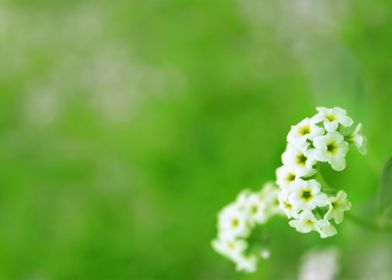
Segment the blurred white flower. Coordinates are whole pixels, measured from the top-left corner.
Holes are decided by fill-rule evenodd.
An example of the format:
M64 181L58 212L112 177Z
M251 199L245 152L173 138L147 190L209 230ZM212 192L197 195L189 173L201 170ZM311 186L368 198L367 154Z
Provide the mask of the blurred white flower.
M267 182L259 193L260 198L265 204L265 210L266 214L269 218L277 214L281 214L281 211L279 207L279 200L278 198L279 190L276 184L272 182Z
M334 131L329 133L324 136L320 136L313 139L313 144L315 148L314 150L313 148L311 154L319 161L328 162L335 171L342 171L346 166L346 155L348 151L349 147L348 143L344 141L344 136L338 132Z
M266 249L263 249L261 253L261 255L260 253L262 259L269 259L270 257L270 250Z
M224 234L230 235L236 237L247 237L249 234L249 228L247 223L247 219L245 211L240 210L236 204L231 204L226 207L219 213L218 218L218 226L220 231L226 233Z
M266 206L265 202L261 199L260 195L253 193L248 198L246 204L246 214L248 217L250 223L264 223L267 219L268 218L266 212Z
M342 222L344 212L349 210L351 208L351 204L348 200L347 198L347 194L343 191L339 191L335 197L330 197L329 200L329 209L325 216L326 219L334 219L334 221L338 224Z
M246 242L242 240L236 240L233 236L225 234L221 234L217 239L212 241L212 247L219 253L229 258L230 259L235 260L239 258L243 253L247 246Z
M257 260L255 256L250 256L246 257L246 256L241 255L235 260L237 272L238 271L243 271L248 273L252 273L256 271L257 267Z
M339 271L338 254L337 250L334 248L328 248L330 249L318 250L312 250L306 253L303 259L298 278L300 280L333 280L336 276Z
M321 192L321 185L317 181L313 179L307 181L300 179L298 179L293 182L293 190L290 195L288 199L291 204L296 211L303 210L312 210L318 207L322 207L328 205L328 198L326 194Z
M325 128L328 132L332 132L337 130L339 126L339 124L343 125L344 127L348 127L352 125L353 124L353 120L349 117L347 115L346 111L343 109L338 107L330 108L321 107L317 107L318 114L313 117L313 121L317 123L323 121Z
M364 155L367 153L366 141L366 137L362 134L362 125L363 124L359 123L356 128L352 135L350 135L349 140L350 142L354 143L360 153Z
M221 210L218 216L218 238L211 243L215 251L228 258L235 263L237 271L243 271L249 273L256 271L257 263L258 258L267 258L265 250L255 254L247 254L245 251L249 245L246 239L249 235L251 231L255 226L264 224L274 215L282 213L279 207L278 195L279 191L278 186L272 182L267 182L259 192L253 192L247 189L240 192L235 201L231 203Z
M247 189L245 189L238 194L236 199L234 203L236 205L239 210L244 210L246 208L248 199L251 194L252 194L251 190Z

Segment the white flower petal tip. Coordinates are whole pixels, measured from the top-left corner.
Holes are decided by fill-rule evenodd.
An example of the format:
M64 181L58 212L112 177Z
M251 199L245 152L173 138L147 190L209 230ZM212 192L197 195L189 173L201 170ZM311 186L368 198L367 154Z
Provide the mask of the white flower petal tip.
M356 146L358 150L361 154L366 155L367 153L367 148L366 143L367 145L367 140L365 136L363 135L362 130L362 123L359 123L356 128L352 135L349 138L354 145Z

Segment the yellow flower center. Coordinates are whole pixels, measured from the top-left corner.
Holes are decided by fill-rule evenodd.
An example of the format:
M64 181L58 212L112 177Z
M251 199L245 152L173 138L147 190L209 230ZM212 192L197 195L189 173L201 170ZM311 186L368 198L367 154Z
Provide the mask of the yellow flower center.
M304 136L311 133L311 129L309 125L304 125L306 126L303 126L298 129L298 133L302 136Z
M313 226L314 225L314 221L310 220L307 220L303 223L308 226Z
M287 181L290 182L294 181L296 179L296 175L292 173L289 173L286 178Z
M237 228L239 225L239 220L237 218L233 218L232 221L231 225L232 225L233 228Z
M297 164L301 166L305 166L307 159L307 157L302 153L301 153L296 156L296 160Z
M338 145L335 143L337 142L331 141L327 144L327 152L333 154L335 154L336 153L338 149Z
M330 114L325 114L325 118L329 121L331 122L337 119L334 115Z
M314 197L314 196L311 190L303 190L301 194L301 199L306 202L307 202L311 201Z
M292 209L292 205L289 203L285 201L283 203L284 208L291 210Z
M227 245L230 250L234 250L235 248L236 247L234 242L229 241L227 244Z

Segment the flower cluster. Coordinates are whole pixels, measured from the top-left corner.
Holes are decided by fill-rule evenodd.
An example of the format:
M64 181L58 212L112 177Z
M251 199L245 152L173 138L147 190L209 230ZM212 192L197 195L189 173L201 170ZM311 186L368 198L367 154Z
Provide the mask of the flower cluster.
M255 226L264 224L273 216L282 212L279 208L278 194L279 190L277 186L273 183L268 183L258 192L252 192L249 190L244 190L237 196L236 200L225 207L218 213L218 236L212 243L213 248L218 252L234 262L238 271L253 272L256 270L258 256L264 258L268 257L268 251L262 251L257 254L250 251L247 240Z
M346 156L349 149L349 144L354 144L362 154L366 153L366 140L362 134L362 125L359 124L353 133L346 135L342 132L347 128L352 126L353 120L347 115L345 110L337 107L331 108L318 107L316 115L310 118L306 118L291 128L287 138L288 143L285 151L282 155L283 166L279 167L276 172L277 178L277 183L280 188L279 196L279 203L282 210L290 220L288 224L300 232L305 233L316 231L324 238L337 234L335 224L341 223L343 219L343 213L351 208L351 204L348 200L345 191L338 191L334 196L322 191L322 187L318 180L317 166L319 162L326 162L336 171L342 171L346 166Z
M344 213L351 208L351 204L347 198L347 194L343 190L336 191L327 186L318 170L319 163L327 163L334 171L343 171L346 166L346 157L350 144L355 145L361 154L366 154L366 140L362 133L362 124L358 124L353 133L345 133L353 124L353 120L348 116L345 110L337 107L331 108L317 107L318 113L310 118L306 118L292 128L287 136L287 146L282 156L282 166L276 170L276 184L268 182L260 192L253 192L246 190L240 193L234 202L222 209L218 215L218 236L212 243L213 248L218 252L234 262L238 271L255 272L258 258L268 258L269 250L255 250L250 241L256 235L252 231L257 233L256 226L265 224L271 217L277 214L284 214L289 220L289 225L295 228L298 232L307 233L314 231L318 232L322 238L330 237L338 233L335 226L343 221Z

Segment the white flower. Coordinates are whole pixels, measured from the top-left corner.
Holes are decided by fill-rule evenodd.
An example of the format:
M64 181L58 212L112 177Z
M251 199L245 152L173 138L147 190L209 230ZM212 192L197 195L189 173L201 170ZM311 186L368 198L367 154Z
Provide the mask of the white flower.
M298 219L293 220L289 221L289 225L293 227L299 232L304 233L308 233L312 231L317 231L318 227L317 224L317 220L313 213L310 211L305 211L300 214Z
M248 199L251 194L252 194L251 190L247 189L245 189L238 194L236 199L234 203L239 210L244 210L246 208Z
M346 155L348 151L349 147L348 143L344 141L344 137L340 133L336 132L331 132L323 136L321 136L314 138L313 143L315 149L313 149L309 152L319 161L328 162L335 171L342 171L346 166Z
M291 129L287 137L287 142L292 143L299 148L303 148L307 145L305 144L308 139L311 140L316 136L320 136L324 134L324 129L318 126L313 119L306 118L296 125L291 127Z
M269 259L271 254L269 249L266 249L266 248L262 250L260 254L261 258L264 259Z
M306 181L301 179L297 179L293 184L293 190L290 195L288 200L291 204L297 211L302 210L312 210L318 207L322 207L328 205L328 198L326 194L320 191L321 187L317 181L313 179Z
M283 188L288 188L293 181L298 177L299 177L296 172L296 170L294 167L290 166L280 166L276 171L276 173L277 181L276 181L280 188L285 189Z
M320 220L318 220L317 225L317 229L320 234L321 239L322 238L325 238L330 237L337 234L337 231L335 227L328 221L324 219Z
M282 161L284 165L294 169L296 175L301 177L304 176L311 176L315 171L313 168L316 162L315 158L310 154L309 155L308 150L301 150L291 144L288 144L286 149L282 156Z
M343 191L339 191L336 196L337 197L330 197L329 200L329 209L325 216L326 219L334 219L334 221L338 224L342 222L343 220L343 216L344 212L349 210L351 208L351 204L348 200L347 198L347 194Z
M367 153L366 140L365 136L362 133L362 125L363 124L359 123L356 128L352 135L351 134L349 138L350 142L354 143L360 153L364 155Z
M260 198L265 204L265 211L268 218L269 218L274 215L282 213L279 207L279 202L278 198L279 190L278 186L273 182L267 182L263 187L260 193L259 194Z
M246 205L246 210L249 220L252 224L257 223L265 223L268 218L267 214L266 213L266 204L261 198L259 194L255 193L253 193L248 197Z
M249 228L247 222L246 215L245 211L239 209L239 207L235 204L230 204L221 211L218 216L218 225L220 232L236 237L247 237L249 233Z
M313 249L307 252L303 259L300 270L298 280L335 280L340 269L339 265L338 256L338 252L336 248L328 248L330 249L317 250ZM373 277L363 278L364 279L370 279Z
M235 258L237 272L238 271L243 271L248 273L252 273L256 271L257 265L257 260L255 256L248 256L240 255L236 260Z
M234 260L238 259L243 253L247 247L247 243L243 240L237 240L232 236L225 234L219 234L221 235L217 239L212 242L212 246L216 251L224 256L228 257L229 259Z
M325 127L328 132L332 132L337 130L339 125L340 124L344 126L344 127L348 127L352 125L353 121L349 116L348 118L346 111L343 109L338 107L330 108L321 107L317 107L318 114L313 117L314 122L318 123L319 122L323 121Z
M298 213L297 211L289 201L288 198L290 194L290 191L286 189L280 192L278 196L279 198L279 206L281 210L285 213L288 218L296 218L298 217Z

